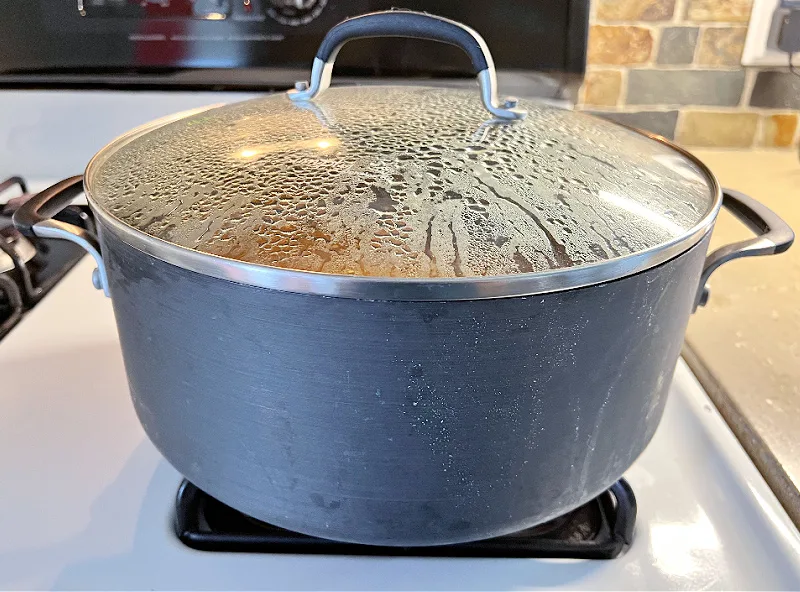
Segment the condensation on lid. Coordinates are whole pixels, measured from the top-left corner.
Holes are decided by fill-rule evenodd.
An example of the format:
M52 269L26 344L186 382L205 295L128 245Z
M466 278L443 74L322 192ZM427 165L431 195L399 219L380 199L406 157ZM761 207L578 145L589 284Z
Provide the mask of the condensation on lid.
M411 87L351 87L330 89L316 101L293 105L283 93L208 110L131 137L97 156L87 172L87 187L93 203L136 231L189 249L261 265L334 274L414 278L505 275L584 266L649 250L689 235L714 206L716 196L711 180L693 161L666 145L607 121L522 100L530 115L520 122L489 122L476 91Z

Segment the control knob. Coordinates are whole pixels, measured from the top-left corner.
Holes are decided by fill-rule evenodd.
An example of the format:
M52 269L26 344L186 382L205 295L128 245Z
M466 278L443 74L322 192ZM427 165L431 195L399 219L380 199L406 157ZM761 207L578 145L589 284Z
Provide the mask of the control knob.
M290 26L298 26L307 24L319 15L327 4L327 0L269 0L266 11L268 15L279 23Z

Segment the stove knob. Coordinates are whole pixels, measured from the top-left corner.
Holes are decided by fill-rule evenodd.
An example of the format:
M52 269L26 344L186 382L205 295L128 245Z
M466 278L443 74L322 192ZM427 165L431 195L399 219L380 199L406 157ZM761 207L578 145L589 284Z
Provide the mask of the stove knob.
M268 15L279 23L290 26L297 26L304 25L310 22L320 14L329 0L269 0L266 11Z

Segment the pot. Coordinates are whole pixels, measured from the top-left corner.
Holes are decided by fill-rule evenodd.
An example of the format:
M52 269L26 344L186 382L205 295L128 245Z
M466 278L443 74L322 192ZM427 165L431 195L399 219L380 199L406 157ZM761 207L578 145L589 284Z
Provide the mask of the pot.
M734 258L779 253L792 245L793 232L762 204L735 191L721 191L711 172L690 154L664 140L599 119L513 99L498 100L491 56L477 33L462 25L427 14L393 11L351 18L330 31L314 60L311 81L283 95L187 113L146 125L113 142L91 161L84 177L70 178L37 195L15 214L15 225L28 234L80 243L96 260L95 285L112 297L133 403L144 430L166 459L190 481L225 503L260 520L312 535L358 543L407 546L454 543L501 535L536 525L581 505L614 483L642 452L657 428L690 313L705 302L707 278L719 265ZM404 86L327 89L336 52L348 39L377 35L421 37L459 45L470 55L481 93ZM742 220L757 236L706 255L711 231L721 205ZM83 189L97 218L98 236L52 218Z

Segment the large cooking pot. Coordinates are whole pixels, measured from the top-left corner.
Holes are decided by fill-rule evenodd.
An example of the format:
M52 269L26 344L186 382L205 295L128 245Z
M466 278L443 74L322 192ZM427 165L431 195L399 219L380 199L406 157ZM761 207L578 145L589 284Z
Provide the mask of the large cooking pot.
M582 114L511 99L498 101L492 60L481 38L468 27L427 14L393 11L353 18L331 29L314 60L311 81L285 94L173 116L130 132L99 152L81 177L60 182L33 199L14 216L18 228L35 236L64 238L83 245L97 261L94 283L112 297L134 407L150 439L175 468L214 497L256 518L296 531L344 541L388 545L444 544L496 536L544 522L589 500L617 480L644 449L658 425L690 312L703 301L708 274L730 258L781 252L790 246L794 234L774 213L741 193L721 190L709 170L688 153L662 139ZM482 92L406 87L328 88L335 54L348 39L380 35L420 37L459 45L471 58ZM705 254L721 204L747 224L758 237ZM98 237L53 217L83 189L98 221Z

